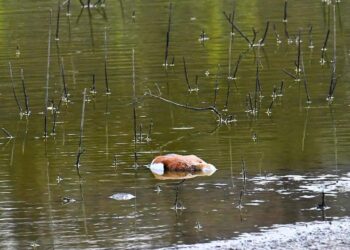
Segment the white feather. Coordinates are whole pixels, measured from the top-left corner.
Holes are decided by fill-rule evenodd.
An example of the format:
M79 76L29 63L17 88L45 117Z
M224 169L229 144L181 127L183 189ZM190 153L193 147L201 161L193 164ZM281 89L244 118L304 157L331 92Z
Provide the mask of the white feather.
M162 163L151 163L150 168L150 169L152 172L153 173L159 175L163 175L164 173L164 164Z
M202 168L202 172L206 173L211 175L212 174L218 169L214 166L215 165L209 164L208 165Z

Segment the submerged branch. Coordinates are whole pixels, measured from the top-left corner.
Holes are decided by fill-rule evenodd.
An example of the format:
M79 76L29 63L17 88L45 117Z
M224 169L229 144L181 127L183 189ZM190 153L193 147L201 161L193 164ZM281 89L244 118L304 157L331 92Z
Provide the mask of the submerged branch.
M215 106L201 107L196 107L190 106L172 101L172 100L167 99L157 95L155 95L153 94L149 91L144 94L163 101L174 105L180 107L187 109L198 111L211 111L215 113L219 120L220 122L222 119L222 115Z

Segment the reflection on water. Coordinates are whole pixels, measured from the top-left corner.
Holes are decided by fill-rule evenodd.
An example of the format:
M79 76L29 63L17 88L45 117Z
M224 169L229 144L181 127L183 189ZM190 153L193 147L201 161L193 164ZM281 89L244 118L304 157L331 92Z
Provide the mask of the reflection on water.
M349 215L349 104L349 18L350 4L345 1L333 5L317 0L288 2L288 22L282 23L284 5L279 1L215 1L174 1L172 5L168 50L169 67L163 67L169 22L169 1L98 1L105 4L81 8L79 1L72 1L68 11L67 1L62 1L57 40L57 1L9 1L0 5L0 127L6 129L0 132L0 248L20 249L25 248L155 248L225 239L273 225L338 217ZM189 180L182 182L172 172L157 178L144 166L157 155L168 153L195 154L216 166L219 170L210 176L191 178L199 173L180 176ZM48 138L44 139L45 88L47 64L48 11L51 7L53 11L49 87ZM21 76L22 69L31 115L19 117L9 74L9 61L11 62L15 89L21 108L26 109ZM82 138L83 153L80 159L80 180L75 165L81 132L82 94L84 87L88 89ZM223 13L232 21L234 8L234 23L248 40L256 44L264 34L266 22L270 23L264 46L249 47L246 40L232 26ZM135 52L136 132L133 123L133 81L132 48ZM331 85L335 41L337 85ZM334 98L331 104L325 99L334 87ZM316 209L322 201L322 192L327 209ZM326 49L321 52L329 28L330 32ZM187 209L174 209L174 200ZM61 101L66 89L69 102ZM169 102L144 94L148 92Z
M155 173L153 173L155 178L159 180L178 180L191 179L197 177L211 176L217 170L214 170L210 172L197 171L193 172L179 171L178 172L172 171L167 171L162 174L162 175Z

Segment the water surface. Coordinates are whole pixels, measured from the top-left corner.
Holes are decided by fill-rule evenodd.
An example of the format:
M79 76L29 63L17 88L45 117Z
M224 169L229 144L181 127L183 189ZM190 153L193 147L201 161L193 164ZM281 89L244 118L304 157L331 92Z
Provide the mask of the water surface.
M350 5L345 0L336 5L336 26L337 84L332 105L326 101L331 77L334 37L333 5L318 1L288 1L288 17L287 28L290 40L285 36L283 18L283 1L205 1L177 1L173 3L169 50L169 63L174 56L175 67L163 67L169 11L169 1L121 1L108 1L100 8L81 8L79 2L72 3L70 16L66 16L66 7L62 7L58 41L54 39L56 31L57 1L12 1L0 4L0 126L7 129L15 138L9 140L4 133L0 138L0 244L2 248L16 249L33 247L48 248L121 248L155 248L225 239L273 225L305 221L324 220L349 215L349 191L350 133L348 122L350 118L349 58L350 24L349 19ZM157 180L146 167L156 155L167 153L195 154L216 166L218 170L214 175L186 180L179 188L179 199L185 209L174 211L177 181ZM57 119L56 134L43 139L49 8L53 10L49 98L57 104L62 97L61 57L64 62L65 78L70 96L68 103L62 103ZM236 25L252 40L252 26L258 31L257 40L263 35L266 21L271 21L264 47L250 48L237 31L233 38L230 52L230 26L222 12L231 13L234 7ZM20 117L12 93L8 69L9 60L12 64L17 93L24 108L19 69L23 68L31 112L29 117ZM147 91L179 103L197 107L213 105L216 83L217 89L216 107L225 117L231 115L237 121L220 124L213 112L188 110L145 95ZM301 46L311 103L307 103L303 81L297 82L281 70L285 69L294 74L297 46L297 30L301 30ZM138 131L142 125L142 133L136 146L138 166L135 170L132 95L132 48L135 52L136 92L137 96L136 114ZM84 152L81 157L80 180L74 167L79 141L83 88L88 88L88 100L86 104L83 143ZM246 95L255 93L257 61L263 98L258 100L259 112L255 115L247 113ZM198 74L198 92L188 92L183 67L183 56L186 61L189 80L193 88ZM283 95L275 99L270 115L265 114L271 104L274 85L278 90L283 79ZM326 64L320 65L321 51L328 28L331 30L326 53ZM233 72L239 53L243 55L235 81L226 79ZM110 96L105 93L104 59L106 54ZM326 194L327 210L316 210L323 190ZM137 198L117 200L108 197L118 193L131 194ZM96 77L97 95L89 94L93 73ZM309 48L309 30L311 24L314 49ZM277 43L273 30L274 23L282 43ZM246 182L242 177L242 160L247 172ZM48 128L51 133L53 119L50 110ZM209 39L203 42L199 40L203 30ZM230 93L225 110L228 85ZM150 123L153 131L148 135Z

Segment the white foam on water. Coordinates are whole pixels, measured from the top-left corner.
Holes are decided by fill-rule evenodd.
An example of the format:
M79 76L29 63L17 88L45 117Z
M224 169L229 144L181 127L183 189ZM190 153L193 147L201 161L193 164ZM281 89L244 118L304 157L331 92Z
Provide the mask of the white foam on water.
M207 243L202 243L191 245L179 245L166 249L198 249L202 250L211 249L243 249L247 250L252 249L260 249L264 250L271 249L311 249L349 249L350 243L350 217L345 217L340 219L335 219L332 221L324 221L302 222L294 224L279 225L275 225L267 229L263 228L261 232L249 233L245 233L235 238L228 240L220 240Z

